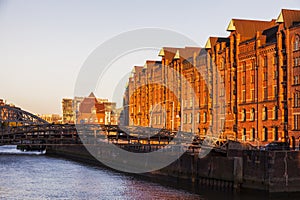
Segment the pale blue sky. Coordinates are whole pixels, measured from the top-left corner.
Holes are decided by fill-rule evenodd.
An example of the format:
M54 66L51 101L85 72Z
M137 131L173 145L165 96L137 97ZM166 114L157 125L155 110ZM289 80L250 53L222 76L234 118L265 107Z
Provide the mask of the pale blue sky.
M247 1L239 0L188 0L184 1L170 0L162 0L140 1L136 0L78 1L48 0L0 1L0 85L0 97L25 109L35 113L61 113L61 98L66 97L72 97L73 95L75 81L81 66L91 52L103 42L120 33L138 28L151 27L165 28L184 34L203 46L209 36L227 36L226 28L231 18L239 18L269 20L277 17L282 8L300 9L300 0L251 0ZM154 59L156 52L151 52L144 58L133 59L130 55L124 64L129 73L131 65L143 65L144 59ZM96 91L99 97L107 97L112 89L108 86L106 91Z

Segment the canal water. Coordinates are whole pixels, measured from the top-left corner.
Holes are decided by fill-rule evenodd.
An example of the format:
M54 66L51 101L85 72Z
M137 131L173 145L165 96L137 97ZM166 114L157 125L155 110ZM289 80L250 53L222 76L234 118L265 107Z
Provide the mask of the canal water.
M195 192L187 189L185 190L178 188L185 188L179 185L170 187L171 184L150 181L140 177L132 175L127 175L104 168L84 164L63 159L50 157L40 153L25 153L15 150L15 146L0 146L0 199L52 199L126 199L130 200L157 199L244 199L267 199L266 196L251 193L242 195L238 194L225 193L220 191L213 191L205 189ZM274 199L283 199L278 197L273 198Z

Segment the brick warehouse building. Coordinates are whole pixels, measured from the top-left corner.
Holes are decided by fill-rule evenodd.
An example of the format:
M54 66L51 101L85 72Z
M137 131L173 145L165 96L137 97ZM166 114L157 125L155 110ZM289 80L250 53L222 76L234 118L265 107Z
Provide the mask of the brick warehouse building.
M160 52L161 61L146 61L145 66L135 67L130 78L124 95L125 117L124 123L130 125L156 127L193 132L201 136L209 134L219 135L223 138L233 139L261 144L273 141L288 139L293 144L298 144L300 135L300 27L300 11L283 9L276 20L265 21L234 19L230 21L227 30L230 33L228 37L210 37L204 48L189 47L181 48L163 47Z

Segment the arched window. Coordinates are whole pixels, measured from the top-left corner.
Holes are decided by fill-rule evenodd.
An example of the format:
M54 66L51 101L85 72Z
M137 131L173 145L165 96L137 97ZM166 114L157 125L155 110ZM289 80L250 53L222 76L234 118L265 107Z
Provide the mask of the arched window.
M253 121L255 120L255 109L253 108L251 108L250 116L250 120Z
M243 109L242 112L242 121L246 121L246 109Z
M268 118L267 112L268 113L267 107L264 107L263 109L262 116L262 120L267 120Z
M299 37L300 36L296 35L294 43L294 49L295 51L299 50Z

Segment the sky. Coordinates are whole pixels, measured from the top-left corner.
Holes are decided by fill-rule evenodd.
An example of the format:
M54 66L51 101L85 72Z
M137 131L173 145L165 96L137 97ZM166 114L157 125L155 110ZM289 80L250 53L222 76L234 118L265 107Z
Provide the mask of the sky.
M56 113L61 114L61 98L73 98L76 81L81 68L91 53L100 45L106 41L122 33L136 29L153 27L170 30L180 33L192 39L200 46L204 46L209 36L228 36L226 29L231 19L236 18L270 20L278 16L282 8L293 9L300 9L300 0L212 0L208 1L200 0L159 0L144 1L132 0L108 0L104 1L78 0L16 0L4 1L0 0L0 98L5 100L33 113L39 114ZM117 99L112 98L115 85L120 85L120 81L114 80L114 75L119 70L128 75L134 65L143 65L146 59L159 59L157 49L138 52L134 52L121 57L113 62L112 66L116 71L106 75L107 84L99 89L99 87L94 91L97 97L113 99L120 105L122 95ZM121 81L124 85L126 81Z

